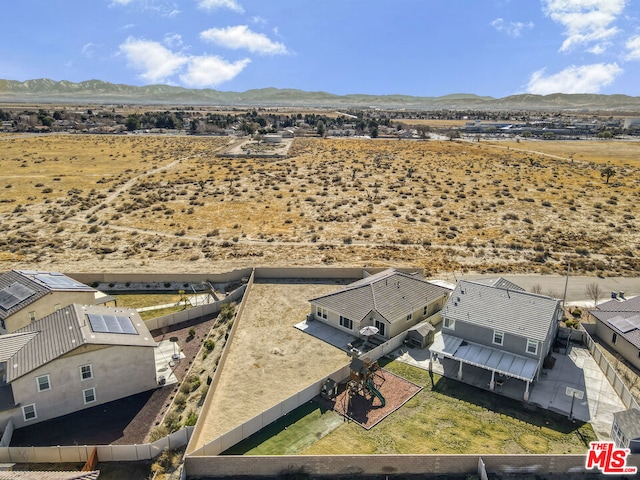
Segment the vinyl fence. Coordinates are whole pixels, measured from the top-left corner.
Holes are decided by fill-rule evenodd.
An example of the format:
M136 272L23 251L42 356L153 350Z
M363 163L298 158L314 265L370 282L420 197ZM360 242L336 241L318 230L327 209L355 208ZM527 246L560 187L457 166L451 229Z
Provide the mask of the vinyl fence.
M180 448L187 444L195 427L186 427L154 442L137 445L107 445L89 446L85 445L34 447L0 447L0 463L82 463L88 460L93 449L97 449L98 458L100 462L149 460L154 458L165 450L172 450Z

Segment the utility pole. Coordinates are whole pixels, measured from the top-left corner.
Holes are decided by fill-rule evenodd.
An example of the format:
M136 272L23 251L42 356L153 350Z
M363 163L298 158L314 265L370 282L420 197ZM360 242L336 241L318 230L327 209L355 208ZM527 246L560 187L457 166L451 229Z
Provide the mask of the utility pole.
M562 304L563 310L565 306L568 283L570 268L570 259L569 257L568 262L566 276L564 290Z

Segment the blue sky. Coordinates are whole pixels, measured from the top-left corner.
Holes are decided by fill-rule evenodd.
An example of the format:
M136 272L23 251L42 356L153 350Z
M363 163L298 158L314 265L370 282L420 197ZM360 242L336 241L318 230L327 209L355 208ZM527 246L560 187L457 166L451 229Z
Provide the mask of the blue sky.
M455 93L472 93L500 97L520 93L617 93L640 96L640 0L243 0L24 0L4 6L0 20L4 41L0 43L0 78L22 81L37 78L75 81L94 79L134 85L165 84L232 91L267 87L288 88L344 94L353 93L437 96Z

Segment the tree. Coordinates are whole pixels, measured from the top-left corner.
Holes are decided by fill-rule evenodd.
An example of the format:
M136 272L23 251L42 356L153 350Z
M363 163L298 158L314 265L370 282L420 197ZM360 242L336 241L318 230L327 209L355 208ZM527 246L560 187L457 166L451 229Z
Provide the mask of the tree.
M594 300L594 308L596 307L599 299L603 297L603 292L601 288L598 283L592 282L587 285L585 289L585 293L589 299Z
M609 179L613 176L614 176L616 172L615 171L611 166L606 166L601 172L601 177L604 177L606 181L604 182L607 184L609 183Z
M139 118L135 115L130 115L127 119L125 123L125 127L126 127L128 131L132 131L136 130L140 128L140 122Z
M324 137L326 131L324 123L322 121L318 121L317 124L317 132L320 137Z

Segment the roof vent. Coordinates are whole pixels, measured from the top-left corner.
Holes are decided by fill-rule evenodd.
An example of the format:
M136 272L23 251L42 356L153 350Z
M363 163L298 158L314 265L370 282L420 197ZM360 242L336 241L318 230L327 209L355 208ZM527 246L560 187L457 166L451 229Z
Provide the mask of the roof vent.
M611 293L611 297L612 299L616 299L617 297L617 293L612 291Z
M620 291L618 294L619 298L624 299L625 297L625 295L623 291Z

